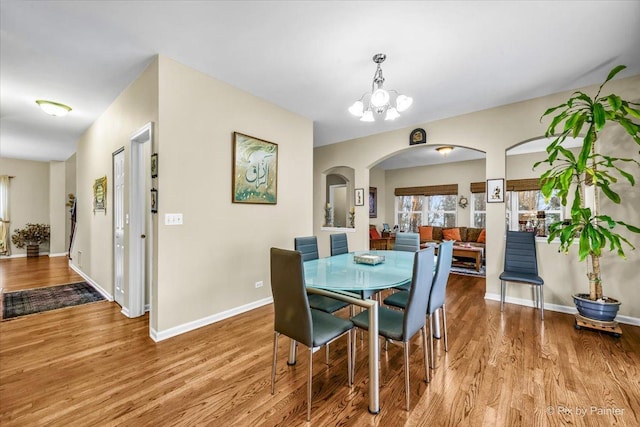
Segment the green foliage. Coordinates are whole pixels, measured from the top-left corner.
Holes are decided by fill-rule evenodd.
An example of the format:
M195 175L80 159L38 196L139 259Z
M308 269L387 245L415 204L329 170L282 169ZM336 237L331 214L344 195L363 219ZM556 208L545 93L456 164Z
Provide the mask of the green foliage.
M640 165L636 159L606 156L598 152L596 144L600 132L607 123L615 123L621 126L640 147L640 124L633 119L640 119L640 104L624 100L620 96L613 94L605 96L600 95L605 84L627 66L620 65L611 70L607 78L600 86L596 95L592 98L580 91L574 92L567 102L547 110L541 117L553 116L544 136L555 138L547 148L547 158L534 164L534 168L544 163L549 165L549 169L541 175L541 191L548 199L556 189L563 206L571 205L571 218L550 225L549 241L559 238L560 250L566 253L576 240L579 246L579 257L582 262L589 256L599 258L604 250L615 251L621 257L625 257L623 245L636 249L629 241L614 230L617 225L635 233L640 233L640 228L615 220L598 212L599 204L593 211L585 205L583 190L586 185L594 185L597 193L602 194L616 204L621 203L621 196L613 187L621 178L635 186L635 177L620 167L624 164ZM567 137L575 138L584 134L584 138L580 153L576 156L562 145ZM590 275L600 280L599 261Z

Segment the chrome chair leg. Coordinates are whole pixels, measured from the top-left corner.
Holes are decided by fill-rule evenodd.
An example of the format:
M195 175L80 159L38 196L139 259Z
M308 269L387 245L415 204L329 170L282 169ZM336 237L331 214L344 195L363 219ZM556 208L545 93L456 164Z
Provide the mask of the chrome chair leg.
M430 314L428 318L429 330L430 352L430 363L431 369L435 369L434 356L434 343L432 326L433 318Z
M409 392L410 394L409 383L409 342L403 342L404 350L404 360L405 382L406 407L407 412L410 410L410 399Z
M503 312L504 310L505 292L505 285L506 285L504 280L502 280L501 283L501 293L500 302L501 300L500 311Z
M312 388L313 365L313 348L309 347L309 366L308 389L308 394L307 417L307 421L310 421L311 417L311 410Z
M448 352L448 335L447 331L446 312L446 306L444 303L441 308L442 314L443 332L444 342L445 352Z
M348 343L347 347L348 367L348 383L349 387L352 387L353 383L352 359L352 341L351 332L350 330L347 334Z
M540 301L541 319L542 320L544 320L544 302L543 285L539 285Z
M426 378L425 379L428 384L430 382L430 378L429 359L427 347L427 340L426 331L427 327L425 323L425 325L422 329L423 352L424 361Z
M329 346L328 342L325 346L325 360L327 367L329 364Z
M278 339L279 333L274 331L274 337L273 358L272 368L271 383L271 393L273 396L275 389L275 377L276 373L277 353Z

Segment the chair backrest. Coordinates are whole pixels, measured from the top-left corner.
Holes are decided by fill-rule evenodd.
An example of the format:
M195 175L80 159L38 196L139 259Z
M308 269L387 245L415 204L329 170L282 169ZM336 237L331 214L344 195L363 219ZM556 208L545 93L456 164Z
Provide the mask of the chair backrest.
M504 271L521 273L538 275L537 255L535 241L535 234L531 232L507 231L504 264Z
M340 233L336 234L330 234L330 242L331 256L348 253L348 242L346 233Z
M418 233L408 232L403 233L398 233L396 234L394 250L402 251L415 252L420 249L420 239Z
M305 286L302 256L299 251L293 251L276 248L271 248L270 256L271 270L271 286L274 304L275 319L274 330L309 347L312 345L312 318Z
M429 299L427 314L431 314L444 305L446 297L446 287L451 269L453 248L453 241L446 241L441 243L438 248L438 257L432 286Z
M295 250L301 252L303 261L315 260L319 258L317 240L317 236L311 236L307 237L295 237L294 242Z
M431 290L433 280L434 258L434 247L429 247L425 249L417 251L414 256L413 276L406 307L404 312L403 327L403 337L406 341L422 328L425 324L425 315L427 308L429 295Z

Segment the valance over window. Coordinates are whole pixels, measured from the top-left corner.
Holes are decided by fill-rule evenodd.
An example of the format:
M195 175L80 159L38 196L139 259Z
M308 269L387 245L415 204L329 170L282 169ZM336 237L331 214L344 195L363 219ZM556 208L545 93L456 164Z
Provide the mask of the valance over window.
M458 195L458 184L448 184L446 185L441 185L425 186L413 187L395 188L394 192L395 196L422 196L445 195Z

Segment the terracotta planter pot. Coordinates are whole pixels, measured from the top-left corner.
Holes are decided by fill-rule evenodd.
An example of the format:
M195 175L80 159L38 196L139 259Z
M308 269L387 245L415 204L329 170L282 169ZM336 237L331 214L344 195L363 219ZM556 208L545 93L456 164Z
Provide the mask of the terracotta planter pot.
M588 294L576 294L572 297L580 315L592 319L602 321L613 321L615 318L619 309L621 302L611 298L605 297L605 301L591 301Z
M39 257L39 245L27 245L27 256L28 258L33 257Z

